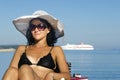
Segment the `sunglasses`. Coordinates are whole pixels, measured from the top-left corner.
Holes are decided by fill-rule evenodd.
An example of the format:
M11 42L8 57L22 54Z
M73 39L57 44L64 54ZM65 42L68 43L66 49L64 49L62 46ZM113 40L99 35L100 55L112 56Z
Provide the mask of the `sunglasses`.
M36 24L38 25L32 24L30 26L30 30L33 31L37 28L39 31L43 31L46 30L44 29L48 27L44 24L42 23L40 24Z

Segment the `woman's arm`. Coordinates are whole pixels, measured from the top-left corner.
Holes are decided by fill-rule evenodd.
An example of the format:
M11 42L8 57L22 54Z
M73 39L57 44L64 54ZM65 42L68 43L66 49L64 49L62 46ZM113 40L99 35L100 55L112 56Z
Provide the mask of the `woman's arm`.
M23 45L19 46L16 50L11 62L9 67L19 68L18 67L18 63L21 56L25 51L25 47L26 46Z
M56 61L60 70L60 73L58 73L52 72L48 74L53 77L50 78L53 78L55 80L60 80L61 78L65 78L66 80L70 80L71 76L69 71L68 64L67 64L65 56L61 47L57 46L53 48L53 52L55 53L56 57Z
M3 76L2 80L18 80L18 63L21 55L24 49L24 47L23 46L19 46L16 51L13 57L10 65L9 68L8 68Z

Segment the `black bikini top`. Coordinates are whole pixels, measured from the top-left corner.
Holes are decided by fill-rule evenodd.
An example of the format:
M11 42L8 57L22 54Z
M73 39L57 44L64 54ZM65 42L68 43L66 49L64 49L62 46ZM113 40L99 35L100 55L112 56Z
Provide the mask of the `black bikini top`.
M20 68L23 64L34 65L42 66L47 68L52 69L54 70L55 66L55 64L50 52L51 52L51 51L53 47L52 47L47 55L39 59L38 63L37 64L33 64L27 57L26 55L26 51L23 53L20 59L18 64L18 68Z

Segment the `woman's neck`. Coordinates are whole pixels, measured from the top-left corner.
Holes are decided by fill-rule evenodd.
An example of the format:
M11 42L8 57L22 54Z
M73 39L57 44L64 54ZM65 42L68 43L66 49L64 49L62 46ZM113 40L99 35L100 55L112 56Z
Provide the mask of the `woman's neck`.
M47 47L48 46L47 42L42 42L40 41L35 44L33 45L38 48L43 47Z

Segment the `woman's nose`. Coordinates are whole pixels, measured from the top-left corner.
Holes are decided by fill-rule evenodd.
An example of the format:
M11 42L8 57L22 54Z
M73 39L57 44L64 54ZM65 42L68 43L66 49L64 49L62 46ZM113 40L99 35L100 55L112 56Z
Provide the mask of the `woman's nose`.
M35 31L39 31L37 27L36 26Z
M38 32L40 30L36 27L34 30L34 32Z

